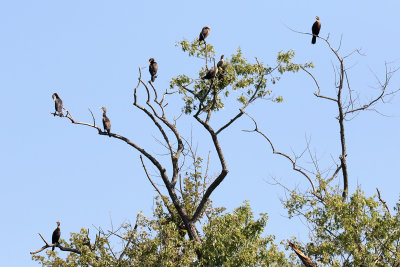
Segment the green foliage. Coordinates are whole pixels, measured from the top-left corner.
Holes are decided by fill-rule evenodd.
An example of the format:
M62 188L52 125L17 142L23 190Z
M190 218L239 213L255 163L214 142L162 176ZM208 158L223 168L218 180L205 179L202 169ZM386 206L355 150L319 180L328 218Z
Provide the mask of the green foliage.
M175 44L175 45L180 47L183 51L188 53L191 57L203 58L205 59L206 52L206 48L203 43L199 46L199 41L197 37L193 42L190 43L189 41L185 39ZM210 57L215 56L214 47L208 44L207 45L207 51L208 57Z
M86 230L82 229L79 234L71 233L70 243L63 242L64 246L76 248L83 250L82 255L71 253L67 255L65 259L58 257L58 252L46 251L47 258L43 256L33 256L34 260L45 266L211 266L269 266L275 264L286 265L285 254L279 251L272 236L261 237L267 222L267 216L263 213L259 219L254 220L252 210L247 202L232 213L223 213L221 209L209 208L208 214L209 218L202 229L203 235L203 241L200 246L187 238L185 230L182 230L163 208L162 201L157 201L153 220L142 216L138 221L138 229L127 229L121 236L132 241L125 251L125 256L120 260L114 257L109 247L117 246L110 244L113 236L104 237L99 240L94 251L89 250L88 246L84 245L86 241ZM200 261L196 255L196 249L200 250L203 256Z
M170 83L170 89L177 87L182 95L185 104L183 109L186 114L190 114L195 111L216 111L222 109L230 95L236 95L236 100L245 107L257 99L271 96L272 90L266 86L270 83L275 84L282 77L273 75L276 69L281 75L286 72L296 72L302 68L313 68L313 63L299 64L292 63L295 54L293 50L286 52L279 52L277 58L275 67L266 66L256 58L254 63L249 62L243 55L242 51L239 47L236 53L231 55L230 59L226 58L224 67L220 68L216 78L209 80L205 80L201 79L206 73L209 68L214 65L215 55L213 46L207 43L207 51L204 45L199 45L197 40L191 43L186 40L176 43L185 52L191 56L206 60L207 66L200 68L198 78L191 78L186 75L180 75L172 79ZM283 101L283 96L269 98L271 100L279 103Z
M98 238L96 246L95 251L90 250L87 244L87 229L81 229L80 233L72 233L68 242L60 238L60 245L81 250L83 254L79 255L74 253L68 253L64 260L58 256L59 252L57 250L53 251L50 249L46 250L46 257L40 255L36 255L32 256L32 259L39 262L44 266L113 266L113 259L109 248L107 245L109 241L107 238L103 237Z
M244 205L234 210L234 212L210 218L210 219L203 229L204 233L204 242L202 248L202 266L269 266L273 264L278 264L282 265L287 263L284 253L278 251L277 246L273 243L274 236L261 237L267 222L267 214L262 214L258 220L254 220L252 212L249 204L245 203Z
M363 192L359 189L351 196L348 202L342 200L342 191L337 187L333 188L321 182L321 186L318 191L322 199L292 191L288 200L283 203L290 217L297 216L305 218L311 230L310 234L311 240L303 248L304 253L326 265L333 266L394 266L400 262L400 252L398 244L400 240L400 222L399 203L394 210L396 214L392 216L383 203L374 197L366 197Z
M293 72L293 73L297 72L301 69L311 68L315 68L312 62L308 62L303 65L293 63L292 60L294 58L295 54L294 50L290 50L287 52L279 52L277 58L278 65L278 69L279 73L283 74L285 72Z
M190 240L184 227L172 204L168 200L168 198L156 197L153 219L139 215L136 227L124 226L118 234L122 239L112 234L102 233L95 243L93 250L89 249L86 230L82 229L80 233L72 233L68 243L61 239L61 244L66 247L78 249L82 251L81 255L73 253L46 250L46 256L33 255L33 259L44 266L270 266L287 264L284 253L280 252L274 241L274 236L263 236L267 221L267 214L261 214L259 219L255 219L248 202L230 213L225 212L225 208L214 208L211 201L207 202L206 207L200 215L199 226L202 243L197 243ZM180 198L188 214L192 215L201 199L207 185L207 175L202 168L203 160L193 154L193 162L180 183ZM58 253L67 253L66 258L59 258ZM120 260L119 257L124 249L124 255ZM130 244L125 248L128 239Z

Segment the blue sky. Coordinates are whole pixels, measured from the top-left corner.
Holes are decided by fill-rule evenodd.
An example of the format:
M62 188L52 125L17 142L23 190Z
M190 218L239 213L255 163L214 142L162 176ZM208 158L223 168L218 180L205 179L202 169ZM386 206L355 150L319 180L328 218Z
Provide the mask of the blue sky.
M392 61L399 67L398 1L387 1L383 4L375 1L306 1L251 1L19 1L2 1L0 5L0 23L2 39L0 43L0 115L3 128L0 133L1 189L0 197L2 240L2 265L7 266L36 266L28 252L44 245L37 233L41 232L49 241L57 220L61 221L62 238L68 239L70 232L78 232L82 227L94 229L92 225L110 228L110 217L114 225L134 220L138 211L151 215L155 193L145 176L140 164L138 153L120 141L97 135L95 130L73 125L49 114L53 111L52 93L57 92L77 120L91 121L87 108L91 108L99 122L101 118L100 106L106 106L112 123L112 131L127 136L153 153L162 153L162 147L154 140L159 136L154 126L132 104L132 93L137 81L137 68L147 66L149 57L154 57L159 64L159 74L155 84L160 91L168 88L170 78L182 73L194 75L203 63L184 54L173 44L184 38L193 40L205 24L212 28L207 41L215 46L217 56L224 53L228 58L240 46L248 59L257 58L272 66L277 53L282 50L295 49L297 62L313 61L316 67L313 71L328 96L334 93L331 55L322 41L312 46L309 37L291 32L285 25L300 31L309 31L317 14L322 22L321 37L330 34L330 40L336 45L343 35L342 54L361 47L366 57L355 56L348 60L349 73L353 88L358 90L362 100L368 100L378 92L370 87L377 84L370 68L382 78L385 61ZM307 185L302 177L292 171L288 162L272 154L266 142L257 135L240 131L253 128L249 119L243 118L220 136L230 170L229 175L212 196L214 204L232 209L249 199L256 213L268 212L270 219L266 232L276 234L279 240L294 236L306 238L300 221L287 219L279 201L284 195L281 189L268 183L274 177L290 187ZM303 73L285 75L273 89L276 94L284 96L284 103L278 104L262 101L250 106L248 111L257 119L260 128L271 137L278 150L301 152L305 145L305 136L311 136L311 147L321 158L321 164L330 162L330 156L338 157L339 149L336 110L333 104L314 97L313 81ZM390 117L381 116L373 112L365 112L346 124L348 143L348 159L351 191L359 184L370 195L379 187L384 198L392 205L398 198L400 164L397 158L400 145L399 97L387 104L378 106L379 110ZM183 117L177 127L187 135L192 129L202 157L206 157L211 143L204 131L189 117ZM213 125L221 125L235 111L235 107L228 107L212 120ZM170 101L168 112L173 116L178 116L182 102L175 98ZM213 153L210 174L218 174L219 166ZM391 89L399 88L399 76L392 79Z

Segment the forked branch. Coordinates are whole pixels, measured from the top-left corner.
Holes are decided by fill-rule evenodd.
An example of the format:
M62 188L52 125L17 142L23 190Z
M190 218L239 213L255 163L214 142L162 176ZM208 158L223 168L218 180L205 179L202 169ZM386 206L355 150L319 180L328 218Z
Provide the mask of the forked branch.
M301 169L303 168L298 167L298 166L295 160L294 160L288 155L279 151L275 150L275 148L272 142L268 136L258 129L258 127L257 123L254 118L249 115L248 113L244 112L253 122L255 126L254 130L244 130L242 131L249 132L256 132L262 136L267 140L271 147L273 154L276 154L284 157L290 161L292 165L293 170L294 170L302 174L309 182L312 188L313 195L317 195L315 186L312 180L306 172Z
M43 247L35 251L30 252L31 255L37 254L38 253L46 249L46 248L50 248L57 247L61 250L64 251L73 252L79 254L81 254L81 251L79 249L64 247L58 243L53 244L49 244L40 233L38 233L40 237L41 237L45 244Z

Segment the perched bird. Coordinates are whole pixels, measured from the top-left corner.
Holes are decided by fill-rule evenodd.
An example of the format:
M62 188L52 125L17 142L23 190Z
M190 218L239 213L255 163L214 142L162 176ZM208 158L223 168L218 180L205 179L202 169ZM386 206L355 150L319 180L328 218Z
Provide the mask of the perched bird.
M157 74L156 76L158 69L158 64L159 63L155 62L154 58L150 58L149 61L150 65L149 66L149 71L151 75L151 82L154 82L157 77Z
M57 224L57 228L53 231L52 238L52 244L58 244L60 237L61 233L60 228L60 222L56 222ZM53 245L52 250L53 252L55 248L55 247Z
M103 111L103 126L104 130L108 132L109 137L111 137L110 132L111 128L111 124L110 120L106 115L106 109L105 107L101 107L101 108Z
M53 100L55 100L55 111L54 116L55 116L57 112L60 117L62 117L62 115L63 103L61 99L58 95L59 94L55 93L52 96Z
M205 39L206 39L210 32L210 27L206 26L204 28L203 26L201 33L200 31L199 40L199 46L201 43L201 41L204 41L205 44Z
M221 57L218 63L217 64L218 69L222 71L219 72L218 79L222 79L223 78L225 74L225 70L227 65L225 61L224 63L224 55L221 55Z
M209 70L207 72L205 76L201 78L204 79L211 79L215 78L217 73L218 73L218 67L215 66L213 67Z
M218 68L222 68L224 65L224 59L223 61L224 55L221 55L220 60L217 64L217 65Z
M319 20L319 18L320 17L316 16L316 20L313 25L312 28L312 33L313 35L312 40L312 44L315 44L316 42L316 38L319 34L321 28L321 24Z

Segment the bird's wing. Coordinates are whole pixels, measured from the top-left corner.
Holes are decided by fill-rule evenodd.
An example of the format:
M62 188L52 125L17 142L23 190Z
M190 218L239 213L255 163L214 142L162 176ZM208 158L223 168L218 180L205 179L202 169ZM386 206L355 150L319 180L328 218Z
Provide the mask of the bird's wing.
M158 63L156 62L153 63L154 72L157 73L158 69Z
M153 76L157 73L158 69L158 63L156 62L154 62L150 64L149 69L150 74Z

